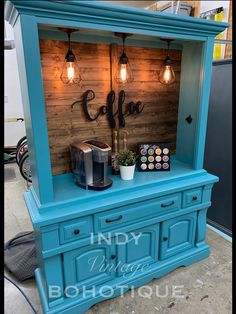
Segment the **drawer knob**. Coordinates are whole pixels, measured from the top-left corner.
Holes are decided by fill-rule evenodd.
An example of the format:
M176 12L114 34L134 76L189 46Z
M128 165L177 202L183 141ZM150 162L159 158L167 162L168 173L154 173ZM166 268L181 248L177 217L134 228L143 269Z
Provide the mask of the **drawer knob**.
M80 234L80 230L79 229L75 229L74 232L75 236L76 235Z
M197 199L197 196L193 196L192 199L194 201L198 200Z
M161 207L168 207L174 205L175 202L173 201L167 204L161 204Z
M111 259L114 260L116 257L116 255L111 255Z
M163 237L163 241L167 241L168 239L168 237Z
M117 218L111 219L106 219L105 222L108 223L114 222L122 219L123 218L122 215L118 216Z

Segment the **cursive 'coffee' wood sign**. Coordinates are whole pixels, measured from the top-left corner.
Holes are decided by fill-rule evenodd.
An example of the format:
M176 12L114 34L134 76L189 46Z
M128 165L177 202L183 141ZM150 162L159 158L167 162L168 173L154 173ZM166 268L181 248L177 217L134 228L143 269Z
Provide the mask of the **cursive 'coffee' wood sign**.
M76 104L80 104L82 102L82 107L84 111L86 118L90 121L98 120L99 116L107 114L107 116L110 126L112 129L116 127L116 122L115 117L118 113L119 126L120 128L125 127L125 115L139 114L144 110L144 105L139 100L136 104L132 101L128 103L125 108L125 91L123 90L120 91L118 97L118 110L114 114L114 109L115 93L113 90L108 93L107 100L107 104L99 107L95 115L92 115L89 109L89 102L96 98L94 90L87 90L82 96L82 100L78 100L72 103L71 110Z

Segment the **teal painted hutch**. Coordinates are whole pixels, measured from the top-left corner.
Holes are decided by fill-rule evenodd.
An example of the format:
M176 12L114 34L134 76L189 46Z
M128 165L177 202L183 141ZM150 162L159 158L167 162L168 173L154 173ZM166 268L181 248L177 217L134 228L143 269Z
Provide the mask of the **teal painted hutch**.
M66 314L83 313L96 303L111 297L118 296L121 292L120 285L126 292L131 286L138 287L164 275L180 266L187 266L209 256L209 246L205 243L207 210L211 205L211 193L213 185L219 178L203 170L204 148L207 125L208 104L210 89L213 49L215 36L226 28L229 24L113 5L95 1L39 1L12 0L5 2L5 17L14 28L16 50L17 54L32 175L32 187L23 195L35 230L38 265L35 274L42 306L44 313L61 313ZM86 30L93 30L93 36L84 35L84 40L96 43L109 42L109 36L115 32L131 33L138 36L135 42L136 46L148 45L152 46L164 45L160 38L171 38L181 47L182 53L178 119L176 139L176 154L171 157L171 168L170 172L136 173L133 181L123 181L114 175L112 188L100 192L82 189L74 184L71 173L52 175L40 58L39 39L39 30L42 26L51 27L68 27L79 28L81 33ZM104 269L91 268L88 262L96 258L104 258ZM132 265L145 263L149 265L143 269L138 269L133 276L129 276ZM128 235L128 241L122 245L117 242L117 233L123 233ZM110 243L104 240L99 242L99 233L110 236ZM137 246L134 242L134 235L140 235ZM186 118L190 113L193 123L187 123ZM87 289L87 293L83 295L83 286ZM94 239L91 244L91 233Z

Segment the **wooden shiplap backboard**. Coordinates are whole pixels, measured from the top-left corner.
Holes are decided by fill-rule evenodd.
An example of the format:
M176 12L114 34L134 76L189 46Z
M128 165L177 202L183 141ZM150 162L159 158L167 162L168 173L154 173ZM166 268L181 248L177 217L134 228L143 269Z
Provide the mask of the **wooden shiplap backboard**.
M72 42L72 49L77 58L81 72L82 82L80 86L73 86L65 85L61 82L60 77L65 55L68 48L66 41L40 39L40 45L42 71L49 140L52 171L53 175L65 173L70 171L70 161L69 144L75 140L96 139L112 145L112 130L109 125L106 115L100 116L97 121L90 121L86 119L81 104L76 104L71 111L71 104L77 100L81 100L82 95L86 90L91 89L95 92L96 98L89 104L91 113L96 113L99 107L106 104L107 95L112 88L116 93L114 113L117 109L118 92L124 88L126 95L125 106L131 101L141 101L145 106L142 113L125 117L128 134L128 148L135 150L138 142L170 142L172 154L175 150L178 108L181 60L181 50L170 50L170 55L176 75L176 82L170 86L165 86L158 82L157 74L161 67L166 56L167 49L126 46L126 51L133 71L134 81L125 87L120 86L113 80L118 58L121 52L121 46L116 45L85 43ZM119 129L119 145L122 150L122 129ZM116 123L118 129L118 119L116 115Z

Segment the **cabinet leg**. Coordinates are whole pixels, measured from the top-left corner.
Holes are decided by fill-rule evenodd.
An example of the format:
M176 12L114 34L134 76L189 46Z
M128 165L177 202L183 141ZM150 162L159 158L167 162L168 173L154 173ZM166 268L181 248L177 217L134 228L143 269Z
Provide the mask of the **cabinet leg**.
M48 297L49 307L56 305L62 302L63 302L64 298L63 281L62 274L63 274L61 257L62 256L58 255L53 257L45 259L44 262L44 268L45 276L47 284L47 293Z
M202 247L204 244L205 246L206 230L206 218L207 210L208 208L200 210L199 209L197 216L197 222L196 239L196 247Z

